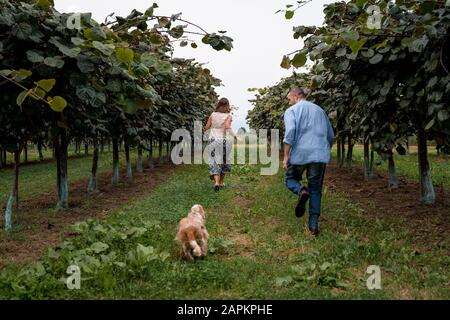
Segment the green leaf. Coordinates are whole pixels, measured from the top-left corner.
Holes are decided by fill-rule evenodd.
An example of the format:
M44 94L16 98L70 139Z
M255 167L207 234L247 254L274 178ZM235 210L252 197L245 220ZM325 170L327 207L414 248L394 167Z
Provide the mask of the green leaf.
M151 43L157 45L159 45L163 43L163 40L161 36L157 33L151 33L149 37L148 38Z
M320 266L320 270L324 271L330 267L331 267L331 263L327 262L325 262Z
M435 121L434 117L425 127L425 130L429 130L430 129L434 126L435 122Z
M377 64L383 60L383 55L382 55L378 53L374 55L369 61L370 64Z
M109 79L106 88L107 90L113 92L120 92L122 89L121 82L117 79Z
M361 38L360 40L356 41L350 41L350 47L353 53L358 53L367 41L367 38Z
M24 80L32 75L32 71L25 69L20 69L18 70L13 70L11 74L14 80L19 82Z
M401 40L401 44L403 47L407 47L412 43L413 39L411 38L404 38Z
M419 39L415 39L409 46L410 51L420 53L424 50L427 45L429 41L428 38L424 35L423 37Z
M54 98L48 97L47 99L50 103L50 108L56 112L61 112L66 108L67 104L66 100L63 98L59 96L52 97Z
M364 51L363 52L362 50L361 55L367 58L370 58L374 56L375 55L375 51L373 49L369 49Z
M342 34L342 38L348 43L355 41L357 41L359 38L359 34L358 32L354 30L349 30L351 31L347 31Z
M278 287L282 287L290 284L295 280L291 277L293 276L288 276L284 277L277 277L275 280L275 285Z
M440 110L438 113L438 120L441 122L443 122L450 118L450 115L448 111L446 110Z
M76 58L81 51L81 49L77 47L71 48L68 47L59 42L55 37L52 37L48 42L54 45L65 55L72 58Z
M291 62L288 56L286 54L283 58L281 63L280 66L285 69L289 69L291 66Z
M45 64L51 67L55 67L60 69L61 68L64 66L64 60L62 60L60 56L56 56L54 57L48 57L44 59L44 64Z
M145 16L150 17L152 17L154 13L154 8L153 6L151 7L145 11Z
M32 33L32 28L30 24L22 22L23 23L15 24L12 28L12 34L18 38L22 40L27 40Z
M74 45L79 46L84 44L85 40L77 37L73 37L72 36L71 41Z
M56 80L54 79L43 79L35 83L36 85L41 88L47 92L48 92L53 88L56 83Z
M336 57L342 57L346 55L347 51L348 50L344 47L345 48L339 48L336 52Z
M293 18L294 16L294 11L288 10L287 10L285 14L285 18L288 19L288 20Z
M130 64L133 60L134 56L134 51L128 48L116 48L115 51L115 55L118 60L126 64Z
M184 28L181 26L177 26L169 30L169 34L173 37L177 39L181 38L183 36L184 32Z
M160 17L162 18L158 18L158 23L161 28L170 28L170 20L165 17Z
M94 47L95 48L104 54L104 55L109 56L113 53L114 53L115 47L113 44L105 44L101 42L97 41L93 41L92 44Z
M90 249L94 251L95 253L99 253L104 251L108 249L109 247L106 243L100 242L94 242L90 247Z
M46 96L46 92L40 88L37 88L37 87L33 89L33 95L30 95L30 97L36 100L39 100L38 97L40 98L44 98Z
M37 5L39 7L44 8L48 8L54 6L53 0L37 0L36 6Z
M172 70L172 65L170 62L166 61L158 60L154 66L157 71L161 73L170 73Z
M197 44L193 42L192 44L191 42L191 47L195 49L199 47L198 46Z
M4 69L0 71L0 75L7 77L7 76L12 75L10 74L14 71L8 69Z
M305 53L297 53L292 60L292 64L295 68L299 68L305 65L307 61L307 58Z
M180 43L180 47L186 47L188 44L188 42L186 41L181 41Z
M30 91L26 90L24 91L22 91L18 96L16 100L17 105L18 105L20 108L28 95L29 95Z
M28 50L26 54L29 61L33 63L42 63L44 61L44 57L41 55L36 51L32 50Z
M125 104L123 109L124 109L125 112L129 114L135 114L137 112L138 108L137 102L136 104L135 101L128 99Z

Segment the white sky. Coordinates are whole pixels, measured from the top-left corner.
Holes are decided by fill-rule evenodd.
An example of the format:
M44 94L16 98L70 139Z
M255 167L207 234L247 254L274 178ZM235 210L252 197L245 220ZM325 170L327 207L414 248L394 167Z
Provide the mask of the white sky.
M169 15L182 12L184 19L199 25L211 33L221 30L226 30L228 35L234 39L234 48L231 52L225 51L218 52L203 43L198 39L199 48L193 49L189 47L181 48L177 45L175 51L175 57L194 58L201 63L209 63L205 66L210 69L214 75L222 80L224 85L216 90L220 95L229 98L231 103L239 109L234 112L233 126L235 130L243 126L249 128L245 120L248 110L252 108L248 100L255 96L247 88L262 87L274 84L284 77L290 75L291 71L283 69L279 66L283 55L301 48L302 41L293 39L292 27L298 25L321 25L323 21L323 5L329 3L336 2L331 0L315 0L298 10L293 20L286 20L282 13L274 14L279 9L284 9L286 4L295 4L297 1L281 0L277 1L269 0L164 0L157 1L147 0L128 0L124 1L112 0L55 0L55 6L61 12L92 12L93 18L99 22L104 21L105 17L112 12L120 16L127 16L133 8L143 12L155 2L160 6L155 13L162 15Z

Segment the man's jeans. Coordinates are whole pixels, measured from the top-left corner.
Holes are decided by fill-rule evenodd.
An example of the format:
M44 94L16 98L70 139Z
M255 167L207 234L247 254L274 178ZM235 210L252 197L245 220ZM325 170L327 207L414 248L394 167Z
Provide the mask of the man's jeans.
M287 188L297 195L299 195L299 193L304 187L301 182L303 173L306 169L308 185L307 189L309 193L309 227L313 229L318 229L318 223L321 210L321 202L323 181L325 173L326 165L325 163L311 163L303 165L293 165L289 164L286 172L285 181Z

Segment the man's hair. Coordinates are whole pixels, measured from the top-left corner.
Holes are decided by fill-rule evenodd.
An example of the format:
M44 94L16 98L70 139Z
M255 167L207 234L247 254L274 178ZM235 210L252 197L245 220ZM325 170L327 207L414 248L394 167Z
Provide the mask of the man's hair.
M290 90L290 93L301 96L306 97L306 94L305 89L299 87L295 87Z

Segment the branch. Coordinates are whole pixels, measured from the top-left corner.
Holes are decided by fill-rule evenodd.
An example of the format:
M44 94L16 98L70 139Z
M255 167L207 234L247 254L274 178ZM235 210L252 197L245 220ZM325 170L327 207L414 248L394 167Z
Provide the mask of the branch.
M0 75L0 76L4 78L5 80L9 81L18 86L26 91L30 92L30 95L34 97L35 99L40 100L45 103L49 105L49 106L51 105L50 102L49 102L35 94L35 93L31 91L33 89L29 89L24 86L18 82L1 74Z
M450 74L449 70L446 67L443 60L443 54L445 53L443 53L445 45L448 39L448 35L445 39L440 51L440 62L443 68L447 73L448 74Z

